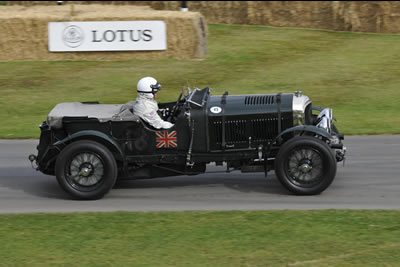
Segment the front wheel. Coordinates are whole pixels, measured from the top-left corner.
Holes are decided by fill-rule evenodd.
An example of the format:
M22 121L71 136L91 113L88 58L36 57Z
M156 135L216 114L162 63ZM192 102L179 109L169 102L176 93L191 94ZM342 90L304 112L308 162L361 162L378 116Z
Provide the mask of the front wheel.
M59 184L64 190L75 198L85 200L100 199L113 187L116 181L118 173L117 165L113 155L104 145L93 141L86 140L84 141L77 141L67 146L59 155L56 162L56 177Z
M332 182L336 173L336 160L330 147L324 142L314 137L303 136L301 137L296 137L283 144L278 153L275 160L275 172L282 185L290 191L298 195L314 195L323 192Z

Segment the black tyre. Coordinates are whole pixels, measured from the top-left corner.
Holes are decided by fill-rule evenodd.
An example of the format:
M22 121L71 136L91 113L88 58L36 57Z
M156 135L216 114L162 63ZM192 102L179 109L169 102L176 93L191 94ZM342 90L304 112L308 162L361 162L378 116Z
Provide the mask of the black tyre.
M56 177L59 184L64 190L75 198L85 200L101 199L114 185L116 181L118 173L117 165L113 155L104 145L93 141L86 140L72 143L62 150L56 161Z
M314 137L306 136L296 137L283 144L278 153L275 160L275 172L282 185L290 191L298 195L312 195L321 193L331 184L336 174L336 160L330 147L324 142Z

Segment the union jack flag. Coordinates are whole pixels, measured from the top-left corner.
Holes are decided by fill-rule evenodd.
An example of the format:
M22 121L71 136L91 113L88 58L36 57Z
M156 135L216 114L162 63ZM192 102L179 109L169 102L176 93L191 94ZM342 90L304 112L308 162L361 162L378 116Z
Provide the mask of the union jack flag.
M173 132L168 133L168 131L158 131L160 132L156 132L156 148L176 148L177 146L177 142L176 131L171 131Z

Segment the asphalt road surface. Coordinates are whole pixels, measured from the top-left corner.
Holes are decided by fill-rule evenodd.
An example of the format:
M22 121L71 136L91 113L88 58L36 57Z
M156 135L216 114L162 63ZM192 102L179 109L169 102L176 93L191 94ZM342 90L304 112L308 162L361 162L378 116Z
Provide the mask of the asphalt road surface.
M294 196L287 192L276 179L274 172L269 172L267 179L263 173L242 173L237 171L229 173L207 174L119 182L103 199L94 201L73 201L58 185L55 177L44 175L32 169L27 157L32 153L36 153L37 140L0 140L0 213L45 212L102 211L116 211L121 210L132 211L218 210L317 209L400 209L400 136L354 136L345 138L345 145L348 150L346 165L339 164L336 178L328 189L318 196ZM209 166L215 171L217 167Z

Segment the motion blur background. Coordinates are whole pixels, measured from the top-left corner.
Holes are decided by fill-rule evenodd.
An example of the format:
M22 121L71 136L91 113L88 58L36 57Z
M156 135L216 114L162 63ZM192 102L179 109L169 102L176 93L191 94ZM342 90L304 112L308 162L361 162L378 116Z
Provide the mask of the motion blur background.
M135 97L135 85L142 76L154 76L164 85L160 101L174 101L184 85L202 88L207 86L214 89L213 94L217 95L227 91L231 94L252 94L302 91L312 99L314 105L333 107L339 130L345 134L400 134L400 117L397 112L400 101L399 78L400 48L400 2L391 1L174 1L0 1L0 121L0 138L38 138L39 132L38 125L45 119L48 113L57 103L79 101L99 101L103 103L125 103ZM48 22L99 21L131 21L135 20L163 20L167 26L167 49L162 51L106 51L84 52L48 52Z

